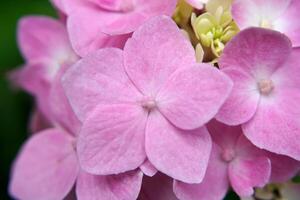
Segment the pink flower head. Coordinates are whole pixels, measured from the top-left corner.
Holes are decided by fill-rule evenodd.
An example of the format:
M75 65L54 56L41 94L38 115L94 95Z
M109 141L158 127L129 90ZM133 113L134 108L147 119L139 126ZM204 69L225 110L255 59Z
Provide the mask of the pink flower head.
M244 29L248 27L259 27L268 28L279 31L287 35L291 40L293 46L300 46L300 34L299 36L300 29L300 25L299 21L300 15L299 11L300 9L300 0L233 0L232 11L233 18L238 25L240 29Z
M32 136L23 147L17 159L14 164L10 185L10 193L15 199L46 200L59 200L64 199L74 186L76 181L76 195L78 200L89 200L94 199L113 200L117 200L121 199L128 200L136 199L139 193L143 177L142 173L138 170L131 171L123 174L107 176L99 176L91 175L81 170L77 158L75 147L76 140L73 136L59 129L48 129Z
M71 108L64 104L66 102L57 102L62 99L58 96L64 95L61 87L60 80L61 75L68 66L76 61L78 58L72 49L64 25L58 21L47 17L25 17L19 22L18 41L21 51L26 62L25 66L14 72L11 77L14 82L30 93L35 96L37 103L37 110L42 112L41 113L47 121L59 121L63 124L66 119L73 116L66 116L65 114L71 113ZM53 109L60 111L60 113L56 112L58 116L53 116ZM67 129L72 129L72 127L63 127Z
M30 138L23 147L14 163L10 185L10 194L17 199L42 200L61 200L68 194L76 183L76 195L78 200L102 199L105 200L117 200L122 199L127 200L136 199L139 193L143 176L140 170L135 170L121 174L109 176L97 176L91 175L81 170L77 157L76 145L78 132L80 125L71 109L67 99L64 94L60 83L60 79L64 72L64 69L59 71L53 83L50 98L52 107L50 105L51 112L55 117L53 123L56 127L39 132ZM145 168L146 165L142 168L151 169L151 166Z
M208 121L213 118L229 94L232 86L230 79L218 70L209 65L196 63L194 49L173 21L167 17L155 17L139 28L127 42L123 51L119 49L111 48L103 49L89 55L84 58L68 70L63 78L63 83L66 93L75 112L83 124L80 134L77 148L81 165L88 172L101 175L119 173L138 168L147 157L156 169L176 179L191 183L200 182L204 175L208 160L211 147L211 140L206 128L202 127Z
M148 19L154 16L166 14L165 15L171 16L176 6L176 0L99 0L64 0L58 1L56 0L56 5L63 9L67 16L67 25L71 41L75 50L79 55L83 56L93 51L103 47L116 47L123 48L126 41L132 32L134 31Z
M217 115L218 120L227 124L233 125L242 124L243 131L247 138L254 144L260 148L263 148L272 152L285 155L290 156L298 160L300 159L300 103L300 91L299 87L300 83L299 79L300 75L299 60L300 52L298 48L292 50L291 44L288 38L279 32L260 28L251 28L243 31L238 35L225 47L224 52L220 59L219 63L221 70L231 77L234 82L234 87L230 96Z
M264 151L260 150L248 141L242 133L242 130L240 126L230 127L232 126L227 126L216 121L213 121L208 124L208 129L212 136L213 142L214 142L210 159L206 173L202 183L198 184L188 184L177 181L175 182L174 191L179 199L192 200L219 200L224 198L230 185L238 195L244 197L249 196L254 192L253 187L262 187L268 182L271 171L271 163L268 157L264 156Z

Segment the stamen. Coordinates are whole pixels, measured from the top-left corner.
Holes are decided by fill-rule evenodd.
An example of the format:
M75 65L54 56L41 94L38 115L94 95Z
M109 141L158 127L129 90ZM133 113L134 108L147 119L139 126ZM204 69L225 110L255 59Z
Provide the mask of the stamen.
M235 154L234 150L230 149L225 149L222 154L222 159L226 162L230 162L231 161L235 158Z
M151 110L157 106L156 102L153 98L149 97L145 97L141 102L141 105L144 109Z
M265 95L269 95L272 91L274 89L274 85L272 80L268 79L265 79L258 82L258 88L261 94Z

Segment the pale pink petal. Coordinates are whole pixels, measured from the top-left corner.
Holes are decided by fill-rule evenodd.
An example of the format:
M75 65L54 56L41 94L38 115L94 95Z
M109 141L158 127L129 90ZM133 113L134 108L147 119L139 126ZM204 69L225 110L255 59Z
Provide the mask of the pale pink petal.
M300 126L300 118L294 118L295 116L299 116L299 106L300 94L292 92L286 91L284 96L280 99L276 99L271 102L270 103L271 99L264 99L261 102L257 112L253 118L248 122L242 126L245 134L248 139L254 144L259 147L270 151L276 153L285 155L290 156L298 160L300 159L300 148L299 150L300 142L299 138ZM287 101L286 97L289 97Z
M146 175L151 177L155 175L158 171L152 164L149 160L146 160L140 167L141 171Z
M221 158L221 149L217 145L213 145L212 151L209 162L207 170L205 176L203 180L200 184L188 184L176 181L174 187L174 191L176 195L179 199L190 200L220 200L224 198L229 188L229 184L227 172L227 163L223 162L220 158Z
M281 15L285 12L289 5L291 1L292 0L234 0L232 6L232 12L233 18L238 25L240 29L244 29L248 27L258 27L263 25L266 23L265 25L269 25L272 26L272 22L273 23L279 18L281 18Z
M124 50L125 68L129 76L137 87L146 95L155 96L160 88L164 85L171 74L179 68L190 66L196 62L194 49L190 43L185 37L174 22L169 18L165 16L160 17L156 17L150 20L138 29L128 41L125 46Z
M169 120L176 126L183 129L194 129L202 126L214 117L230 93L232 86L231 80L224 74L210 65L200 64L177 70L169 79L165 86L160 90L157 96L157 103L159 109L163 114Z
M215 120L212 120L206 125L214 143L216 143L220 148L224 150L227 149L234 149L239 138L242 133L241 127L239 126L229 126L219 122Z
M145 135L144 135L147 117L147 112L138 106L132 105L124 105L116 104L107 106L101 105L94 110L85 121L80 132L77 147L79 160L83 169L89 173L101 175L115 174L124 172L138 168L144 161L146 157L144 144L145 142Z
M135 102L139 95L138 91L134 87L125 72L123 66L123 57L121 49L108 48L106 49L102 49L87 56L71 67L65 74L62 79L64 88L67 96L74 111L80 120L82 121L86 118L88 113L92 111L98 104L126 102Z
M298 47L300 46L300 35L299 37L300 26L298 22L299 20L300 15L299 11L300 7L300 1L298 0L291 0L291 1L288 8L285 11L274 23L274 29L284 33L291 39L293 46Z
M66 29L62 23L57 20L53 19L49 17L36 16L32 16L23 18L19 23L18 38L18 42L22 53L25 58L30 62L41 62L48 63L49 67L53 68L57 68L57 62L67 60L71 57L75 56L71 47L69 41ZM55 70L56 69L50 69Z
M260 95L257 89L257 84L255 79L246 73L242 71L237 69L226 68L221 70L226 74L232 79L234 83L232 91L230 95L226 100L216 116L217 120L229 125L238 125L242 123L246 122L252 118L255 113L260 99Z
M171 124L157 111L154 111L150 113L146 130L146 151L148 158L153 165L160 171L175 179L189 183L199 183L203 179L207 165L211 148L211 139L208 132L205 127L191 131L184 131L175 127Z
M267 78L283 64L287 59L291 51L291 44L288 38L282 34L278 32L270 30L259 28L250 28L242 31L227 44L221 57L219 63L220 69L229 68L236 68L244 71L258 79Z
M202 9L204 6L205 0L187 0L188 3L192 6L197 9Z
M236 193L240 196L242 197L246 197L252 195L254 191L252 187L262 187L266 184L268 183L270 177L271 169L271 165L270 160L266 157L257 157L252 159L240 158L236 159L232 162L230 163L228 171L231 185Z
M54 129L49 129L34 135L23 147L14 164L12 174L9 190L11 195L17 199L44 200L63 199L69 192L73 186L78 173L79 167L77 161L76 153L74 149L73 139L67 133Z
M278 183L287 181L291 179L299 172L300 168L300 162L293 159L289 157L276 154L272 153L267 153L267 155L266 155L271 161L272 169L271 173L271 177L270 181L272 182L276 182Z
M173 191L173 179L161 173L157 173L155 176L151 177L144 177L142 186L138 199L141 200L178 200L175 195Z
M65 65L59 70L53 81L49 97L49 104L51 106L47 109L50 109L54 120L57 124L66 130L70 133L74 135L77 135L79 131L81 124L73 111L64 91L62 86L61 79L65 72L69 67L69 65Z
M143 174L138 170L132 171L122 174L106 176L98 176L89 174L83 171L80 172L76 185L76 192L78 200L97 200L101 199L106 200L131 200L136 199L139 193L142 183Z

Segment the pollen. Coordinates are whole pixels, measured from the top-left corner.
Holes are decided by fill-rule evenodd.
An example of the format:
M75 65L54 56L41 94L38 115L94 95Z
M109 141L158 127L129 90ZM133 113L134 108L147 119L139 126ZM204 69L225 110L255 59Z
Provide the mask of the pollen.
M259 81L257 85L258 85L258 88L261 94L265 95L269 95L272 91L274 89L274 85L272 80L268 79L264 79L260 81Z

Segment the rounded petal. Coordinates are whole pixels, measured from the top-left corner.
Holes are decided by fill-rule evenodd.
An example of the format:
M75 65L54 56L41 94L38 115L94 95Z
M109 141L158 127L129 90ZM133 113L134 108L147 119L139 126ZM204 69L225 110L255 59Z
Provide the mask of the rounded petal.
M142 180L143 176L142 171L136 170L122 174L106 176L98 176L89 174L83 171L80 172L76 185L76 195L79 200L100 200L98 199L107 200L132 200L137 198L142 184Z
M196 63L194 50L192 46L182 33L174 22L169 18L165 16L160 17L155 17L147 22L136 31L126 44L124 50L124 59L126 71L136 86L144 95L155 96L160 88L164 85L171 74L179 68L190 66Z
M44 200L62 199L67 195L74 185L79 169L76 153L74 149L73 139L64 132L54 129L48 129L33 136L23 147L13 166L12 176L9 188L11 195L17 199Z
M228 68L236 68L249 74L257 78L267 78L281 66L287 59L291 51L291 43L289 39L284 35L278 32L266 29L258 28L249 28L241 32L230 41L226 46L219 61L219 65L221 69Z
M57 68L57 63L63 60L67 60L71 57L75 56L69 42L68 35L66 29L62 23L57 20L53 19L49 17L35 16L31 16L20 19L22 20L19 22L18 33L18 42L22 53L25 58L30 62L48 62L51 71L55 71L55 68Z
M237 194L242 197L246 197L252 195L254 191L253 187L262 187L266 184L268 183L270 177L271 169L271 165L270 160L266 157L255 157L257 158L249 159L239 158L230 163L228 171L229 175L229 179L232 187Z
M207 170L205 176L203 180L200 184L187 184L182 182L176 181L174 187L174 191L176 195L179 199L190 200L219 200L224 198L229 188L229 184L227 170L227 164L220 159L221 155L221 151L217 145L213 145L211 154Z
M134 105L126 105L117 104L113 105L106 105L108 106L101 105L95 109L93 113L87 118L83 124L79 137L77 147L79 160L82 168L86 171L92 174L105 175L121 173L138 168L143 163L146 158L145 151L145 130L147 117L147 113L139 107Z
M289 5L291 1L292 0L234 0L232 6L232 12L233 18L238 25L240 29L244 29L250 27L259 27L263 25L264 21L268 22L271 26L278 18L281 18L283 13L285 12Z
M232 91L221 108L216 116L217 120L229 125L238 125L248 121L252 118L256 111L259 102L260 96L259 92L257 89L257 84L255 79L246 73L242 71L237 69L226 68L221 70L230 77L234 82Z
M108 48L106 49L102 49L87 56L83 59L79 61L66 72L62 79L64 89L72 107L78 118L83 121L92 110L99 104L107 104L125 102L134 102L136 97L140 95L134 87L125 72L123 66L123 55L121 50L112 48Z
M210 152L211 150L211 139L208 132L205 127L191 131L184 131L175 127L171 124L157 111L153 111L149 116L146 131L146 151L148 158L153 165L160 171L175 179L189 183L199 183L203 178L206 170Z
M300 30L300 26L298 22L299 16L300 18L300 13L298 12L300 8L300 1L296 0L292 0L290 1L286 1L291 3L289 4L288 8L285 11L274 23L274 29L279 31L287 35L291 40L294 47L299 47L300 45L300 38L299 34L298 34Z
M226 75L210 65L204 64L178 70L171 76L166 84L159 92L157 96L157 101L158 107L162 114L176 126L183 129L191 130L202 126L214 117L229 95L232 87L232 82Z

